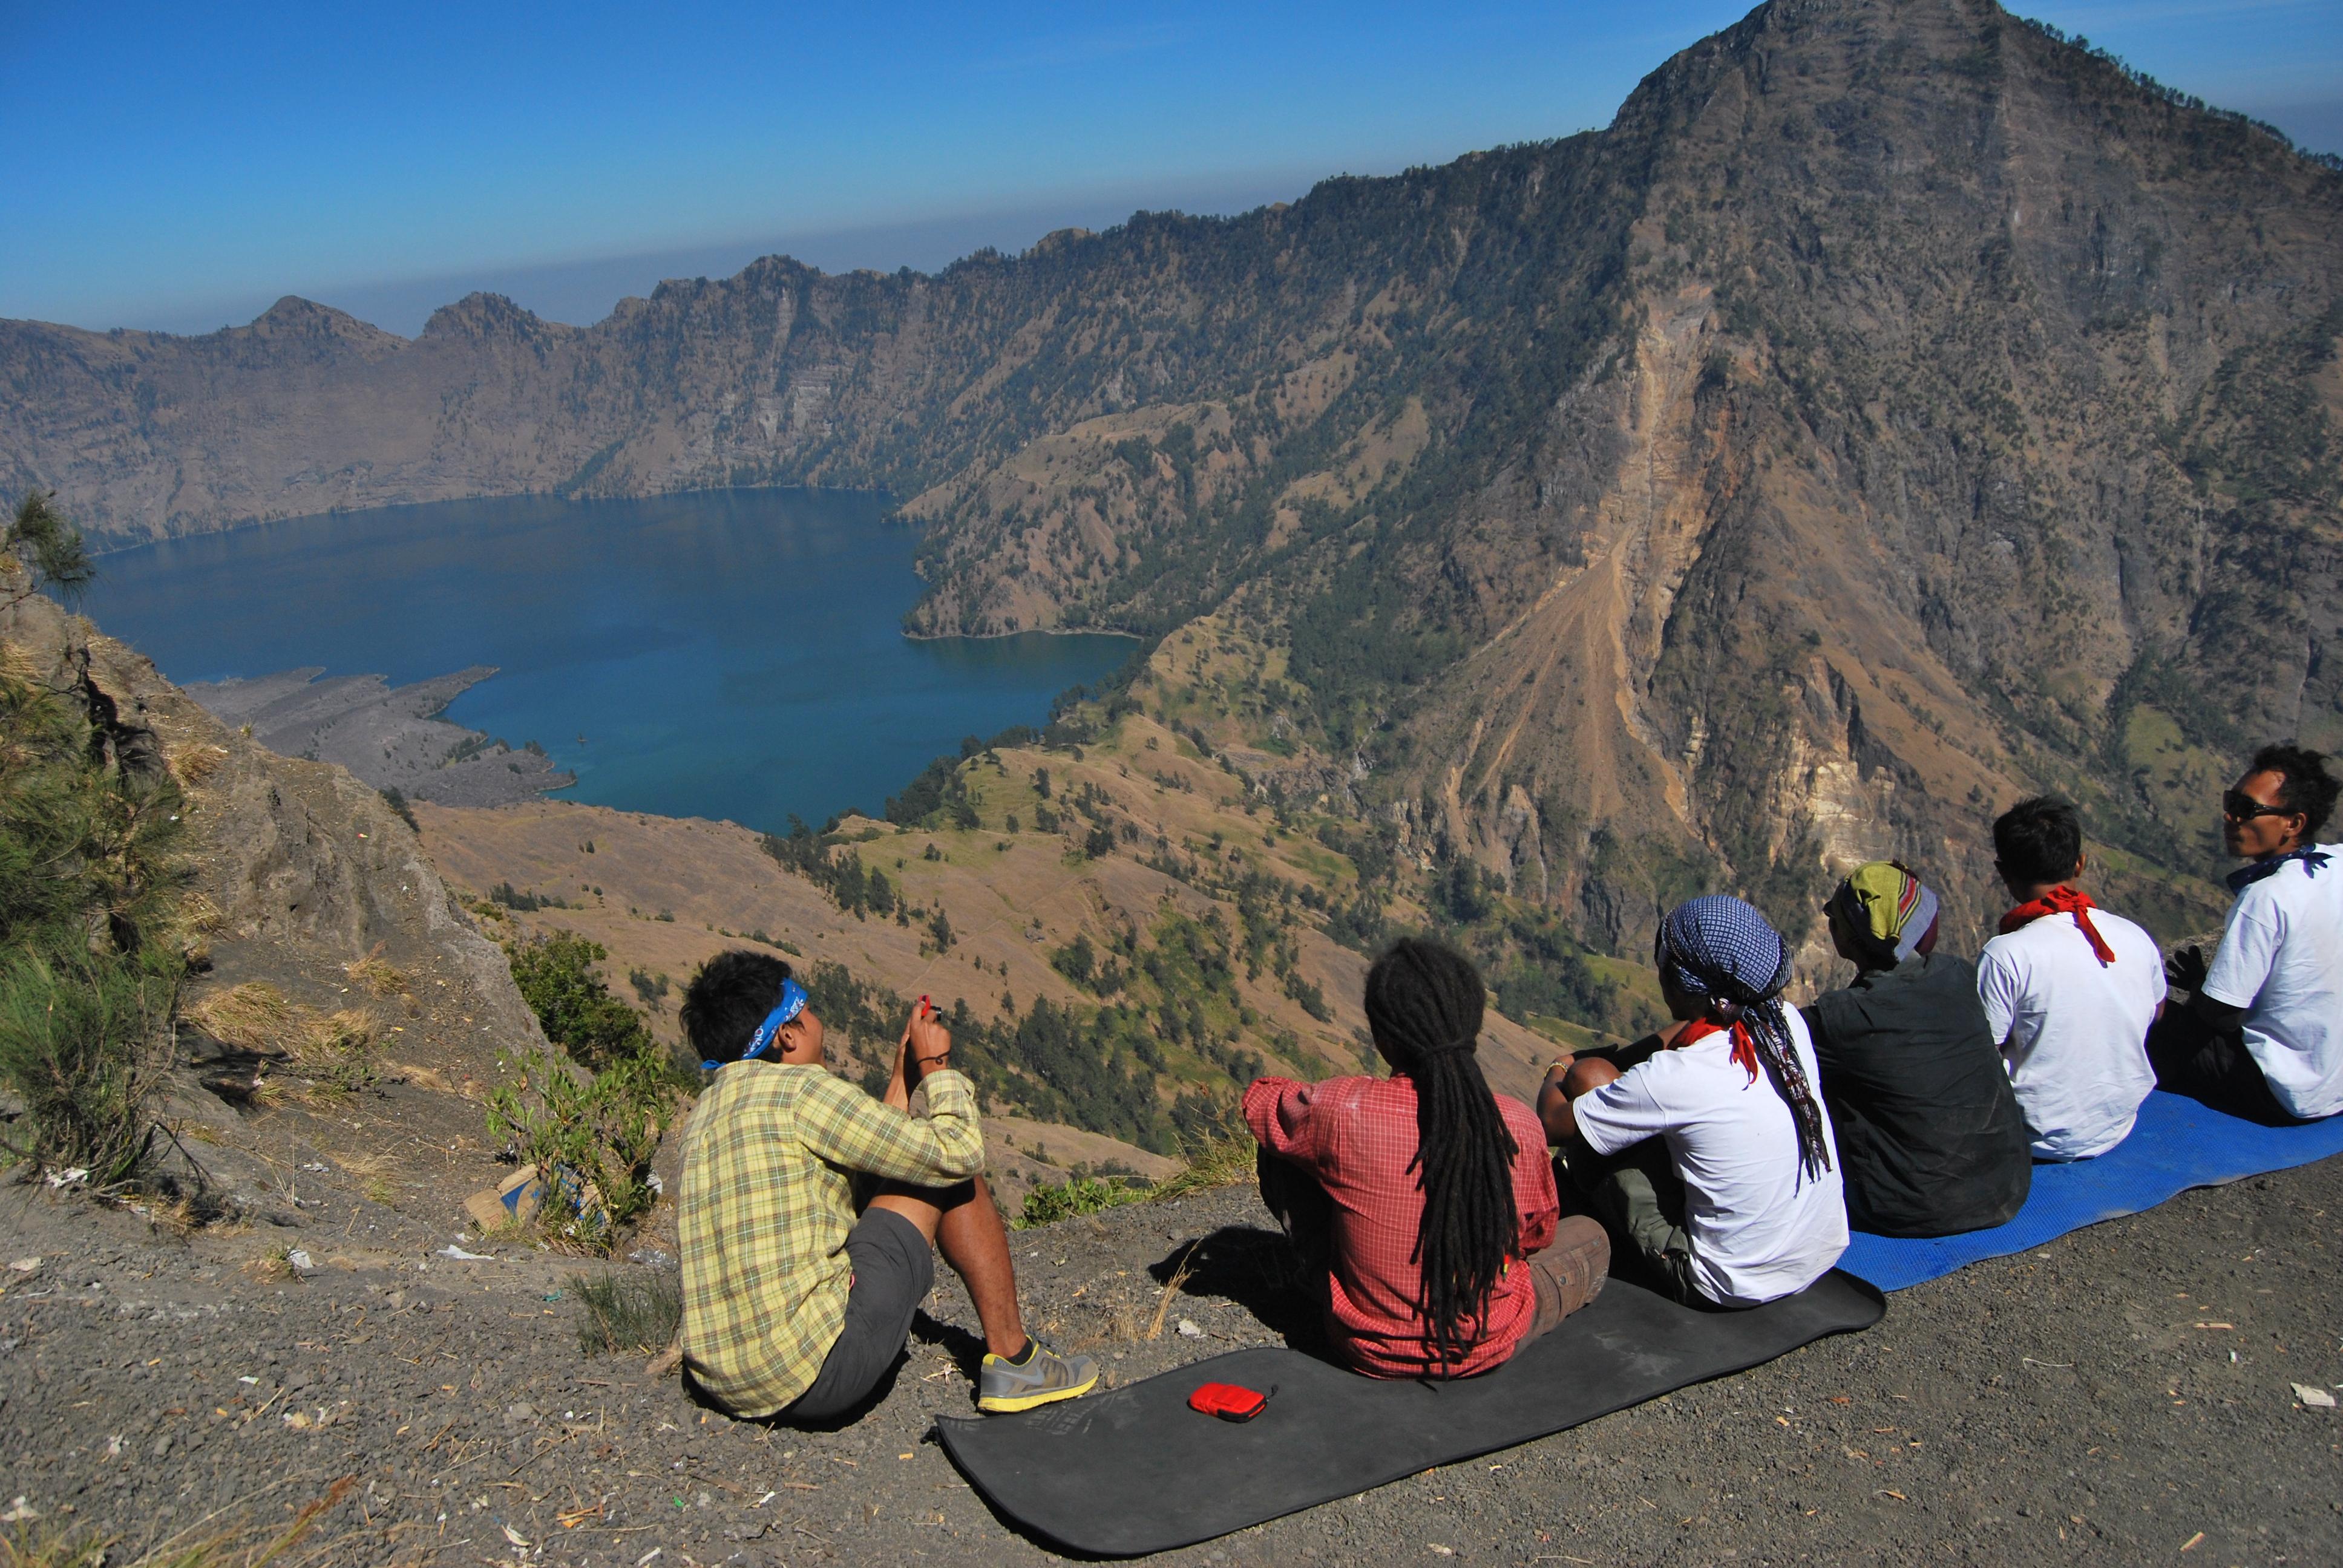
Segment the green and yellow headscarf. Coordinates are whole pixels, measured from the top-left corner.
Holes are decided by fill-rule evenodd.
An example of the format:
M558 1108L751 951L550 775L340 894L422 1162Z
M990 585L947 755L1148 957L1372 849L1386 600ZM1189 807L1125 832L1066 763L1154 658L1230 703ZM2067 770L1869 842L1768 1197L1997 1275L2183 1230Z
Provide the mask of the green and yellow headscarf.
M1838 885L1825 909L1837 915L1857 937L1866 939L1881 959L1896 965L1916 953L1931 950L1940 912L1937 894L1924 886L1908 868L1894 861L1875 861L1860 866Z

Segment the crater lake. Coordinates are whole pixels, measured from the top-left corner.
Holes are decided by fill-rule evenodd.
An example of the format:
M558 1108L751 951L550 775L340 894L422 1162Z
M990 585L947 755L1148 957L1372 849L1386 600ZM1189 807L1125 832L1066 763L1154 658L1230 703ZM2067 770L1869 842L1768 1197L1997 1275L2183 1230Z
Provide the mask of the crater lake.
M1042 724L1055 694L1109 675L1139 645L1105 634L910 640L900 625L922 587L913 568L918 532L889 519L885 498L856 492L759 489L587 502L533 496L407 506L286 520L106 553L79 608L183 685L322 666L328 675L381 674L398 686L483 664L499 672L456 699L444 717L519 747L533 739L577 779L558 797L657 814L726 819L766 831L856 808L874 814L932 758L1014 724Z

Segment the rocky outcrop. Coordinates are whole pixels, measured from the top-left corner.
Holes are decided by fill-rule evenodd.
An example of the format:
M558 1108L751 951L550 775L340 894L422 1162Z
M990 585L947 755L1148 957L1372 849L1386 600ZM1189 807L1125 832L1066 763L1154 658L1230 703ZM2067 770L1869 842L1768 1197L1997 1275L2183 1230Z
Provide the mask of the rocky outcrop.
M250 980L270 984L292 1001L325 1012L357 1006L374 1010L385 1061L413 1068L444 1088L497 1081L499 1057L545 1043L539 1026L515 988L502 952L480 934L421 853L417 835L386 806L377 791L335 765L282 758L217 719L159 675L149 661L35 594L0 608L0 642L53 689L80 689L123 753L148 755L175 772L186 795L194 928L202 933L201 965L189 1000ZM478 1146L478 1111L456 1112Z

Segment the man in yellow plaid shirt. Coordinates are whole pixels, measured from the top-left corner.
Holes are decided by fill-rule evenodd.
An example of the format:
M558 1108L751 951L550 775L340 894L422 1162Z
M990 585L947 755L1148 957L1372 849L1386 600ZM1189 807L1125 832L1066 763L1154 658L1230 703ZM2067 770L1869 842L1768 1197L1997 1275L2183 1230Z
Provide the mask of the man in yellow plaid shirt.
M950 1066L950 1037L921 999L900 1041L892 1079L880 1100L831 1074L823 1064L823 1029L786 962L739 950L713 958L692 980L679 1011L685 1033L716 1078L693 1111L687 1132L679 1204L685 1366L706 1395L739 1418L829 1422L873 1400L903 1352L912 1318L933 1282L931 1247L938 1246L970 1289L987 1342L977 1401L986 1412L1019 1411L1088 1392L1099 1375L1091 1357L1061 1355L1023 1331L1005 1231L981 1175L983 1148L972 1084ZM928 1114L909 1114L910 1093L926 1088Z

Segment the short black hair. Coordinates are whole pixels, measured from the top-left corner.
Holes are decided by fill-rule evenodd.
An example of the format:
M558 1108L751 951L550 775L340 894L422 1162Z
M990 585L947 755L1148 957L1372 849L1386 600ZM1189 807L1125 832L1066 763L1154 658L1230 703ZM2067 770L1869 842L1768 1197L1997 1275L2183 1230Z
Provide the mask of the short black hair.
M701 1060L722 1063L739 1060L762 1022L778 1004L784 983L793 977L787 962L750 950L729 950L708 960L691 979L679 1010L679 1022L693 1050Z
M1996 854L2004 875L2015 881L2028 883L2059 882L2072 875L2083 851L2083 832L2078 812L2072 803L2058 796L2038 796L2019 801L1998 817L1992 825Z
M2283 776L2278 803L2288 813L2300 812L2306 817L2305 838L2312 840L2329 819L2343 782L2331 778L2325 768L2326 755L2290 744L2266 745L2254 754L2248 773L2275 772Z

